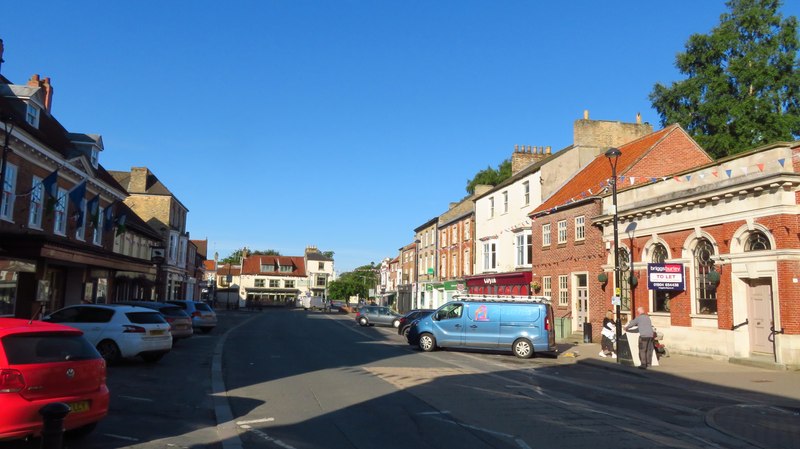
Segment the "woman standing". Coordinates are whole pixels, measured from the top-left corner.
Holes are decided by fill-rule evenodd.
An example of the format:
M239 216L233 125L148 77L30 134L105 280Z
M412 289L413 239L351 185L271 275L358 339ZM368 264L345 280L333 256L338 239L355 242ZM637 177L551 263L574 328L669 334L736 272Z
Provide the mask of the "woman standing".
M613 346L616 335L616 323L613 319L614 316L612 311L607 311L603 323L601 342L602 351L598 354L602 357L606 357L610 356L615 359L617 356L614 352Z

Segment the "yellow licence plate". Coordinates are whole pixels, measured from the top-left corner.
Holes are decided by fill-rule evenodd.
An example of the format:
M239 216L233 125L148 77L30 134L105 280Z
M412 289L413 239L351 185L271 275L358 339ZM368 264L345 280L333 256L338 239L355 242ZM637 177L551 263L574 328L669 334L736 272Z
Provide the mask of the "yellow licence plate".
M81 402L69 403L68 405L71 411L71 412L76 413L82 412L89 411L90 407L90 405L89 401L79 401Z
M162 335L166 332L163 330L151 330L150 333L150 335Z

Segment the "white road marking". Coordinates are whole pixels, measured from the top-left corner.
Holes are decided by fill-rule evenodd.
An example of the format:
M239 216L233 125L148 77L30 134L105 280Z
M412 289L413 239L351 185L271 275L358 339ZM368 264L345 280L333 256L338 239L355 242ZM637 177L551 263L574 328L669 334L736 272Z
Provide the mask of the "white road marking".
M118 435L105 433L107 434L102 434L105 436L111 437L112 438L119 439L127 441L136 442L140 441L139 439L135 438Z
M285 449L297 449L292 446L266 434L266 433L259 430L253 428L249 425L245 424L241 424L239 427L258 436L266 441L274 444ZM260 421L259 419L255 421Z
M274 421L274 418L270 417L271 418L265 418L252 420L242 421L237 421L236 424L241 426L244 425L253 424L257 423L270 422Z
M146 402L154 402L154 400L153 399L137 397L121 395L118 396L118 398L128 399L130 400Z

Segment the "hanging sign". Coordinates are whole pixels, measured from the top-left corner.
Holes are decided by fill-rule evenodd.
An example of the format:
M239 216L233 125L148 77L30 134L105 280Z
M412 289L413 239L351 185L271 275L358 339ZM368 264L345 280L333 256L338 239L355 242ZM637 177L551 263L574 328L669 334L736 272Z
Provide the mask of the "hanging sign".
M683 264L679 263L648 263L648 289L658 291L685 291L685 286L684 271Z

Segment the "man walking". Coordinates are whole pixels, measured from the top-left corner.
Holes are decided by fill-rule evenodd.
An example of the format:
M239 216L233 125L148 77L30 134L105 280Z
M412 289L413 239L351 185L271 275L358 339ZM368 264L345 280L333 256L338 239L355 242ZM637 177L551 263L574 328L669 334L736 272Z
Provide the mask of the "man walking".
M627 323L624 330L628 331L635 326L638 330L639 336L639 354L640 364L639 369L646 369L651 364L653 353L653 341L654 333L652 323L649 316L645 311L643 307L637 307L637 317Z

